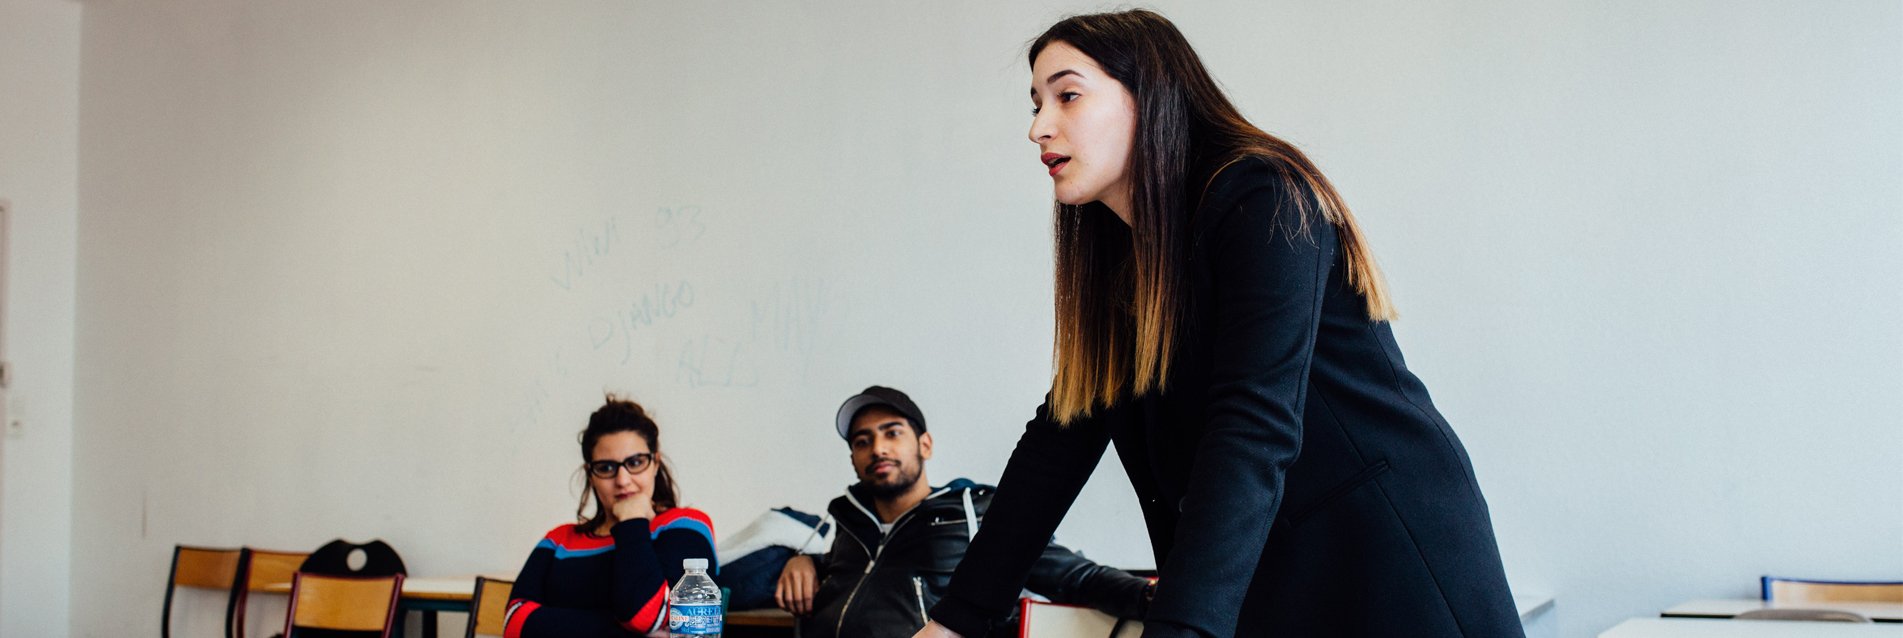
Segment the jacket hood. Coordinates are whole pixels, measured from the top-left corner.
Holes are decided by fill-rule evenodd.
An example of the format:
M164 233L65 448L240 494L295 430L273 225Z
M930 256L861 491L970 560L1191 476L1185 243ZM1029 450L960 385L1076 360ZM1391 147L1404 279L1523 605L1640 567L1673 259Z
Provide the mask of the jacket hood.
M876 523L878 518L874 508L874 500L860 483L855 483L848 486L844 495L834 501L828 512L836 519L850 512L856 511L863 514L869 521ZM994 490L992 486L975 482L961 477L933 489L917 508L941 502L953 502L964 500L963 493L969 491L982 493Z

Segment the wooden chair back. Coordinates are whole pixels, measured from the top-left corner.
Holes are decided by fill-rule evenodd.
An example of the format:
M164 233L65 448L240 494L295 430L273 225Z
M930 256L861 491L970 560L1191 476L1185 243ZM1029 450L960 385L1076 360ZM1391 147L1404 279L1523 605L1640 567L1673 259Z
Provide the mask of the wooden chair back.
M309 552L289 552L253 549L247 549L249 555L247 569L246 589L253 592L262 591L283 591L282 587L292 584L296 573L302 564L309 556Z
M208 548L176 545L165 593L161 637L169 638L173 599L176 587L184 587L215 590L228 593L225 617L225 635L230 638L237 583L241 570L243 553L241 549Z
M474 590L468 628L464 638L475 638L479 636L503 636L505 632L507 609L514 581L487 578L478 576Z
M1903 603L1903 582L1862 582L1810 580L1779 578L1766 576L1761 579L1762 599L1782 604L1848 602L1870 602Z
M288 593L297 571L309 554L305 552L290 552L244 548L239 577L244 587L235 587L230 638L245 638L245 621L249 594L253 592Z
M322 629L352 631L375 631L387 638L394 623L404 578L402 574L380 577L333 576L296 572L293 578L284 636L288 638L296 638L298 629Z

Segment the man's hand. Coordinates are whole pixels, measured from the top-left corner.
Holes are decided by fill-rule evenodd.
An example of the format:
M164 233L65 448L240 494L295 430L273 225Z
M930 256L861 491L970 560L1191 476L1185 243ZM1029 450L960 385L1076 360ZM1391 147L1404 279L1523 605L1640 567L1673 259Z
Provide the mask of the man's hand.
M963 638L961 635L933 621L924 626L913 638Z
M776 601L779 607L796 615L807 615L813 612L813 597L817 587L816 569L812 558L806 555L796 555L788 560L784 566L776 587Z

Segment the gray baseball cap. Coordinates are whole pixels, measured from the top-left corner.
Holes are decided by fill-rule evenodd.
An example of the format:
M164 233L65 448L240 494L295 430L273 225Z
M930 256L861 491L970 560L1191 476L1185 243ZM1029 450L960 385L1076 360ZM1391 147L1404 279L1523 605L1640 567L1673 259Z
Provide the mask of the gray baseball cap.
M916 432L922 434L926 432L926 423L921 411L906 394L896 389L880 386L872 386L843 402L836 415L836 428L842 439L849 439L849 432L853 420L861 410L870 407L885 407L898 413L908 419Z

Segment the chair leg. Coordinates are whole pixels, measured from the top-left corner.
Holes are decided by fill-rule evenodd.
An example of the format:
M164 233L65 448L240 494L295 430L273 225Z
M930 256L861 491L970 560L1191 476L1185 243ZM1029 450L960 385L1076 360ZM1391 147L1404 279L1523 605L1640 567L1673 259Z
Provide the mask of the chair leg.
M249 574L253 554L250 548L241 548L238 565L234 579L230 607L227 612L227 638L244 638L245 629L244 622L249 589Z
M176 584L179 556L182 550L175 545L174 553L168 573L168 580L166 586L162 615L161 638L170 638L169 629L173 598Z
M241 591L237 596L234 606L234 614L231 626L233 630L233 638L245 638L245 629L246 611L248 596L245 592Z

